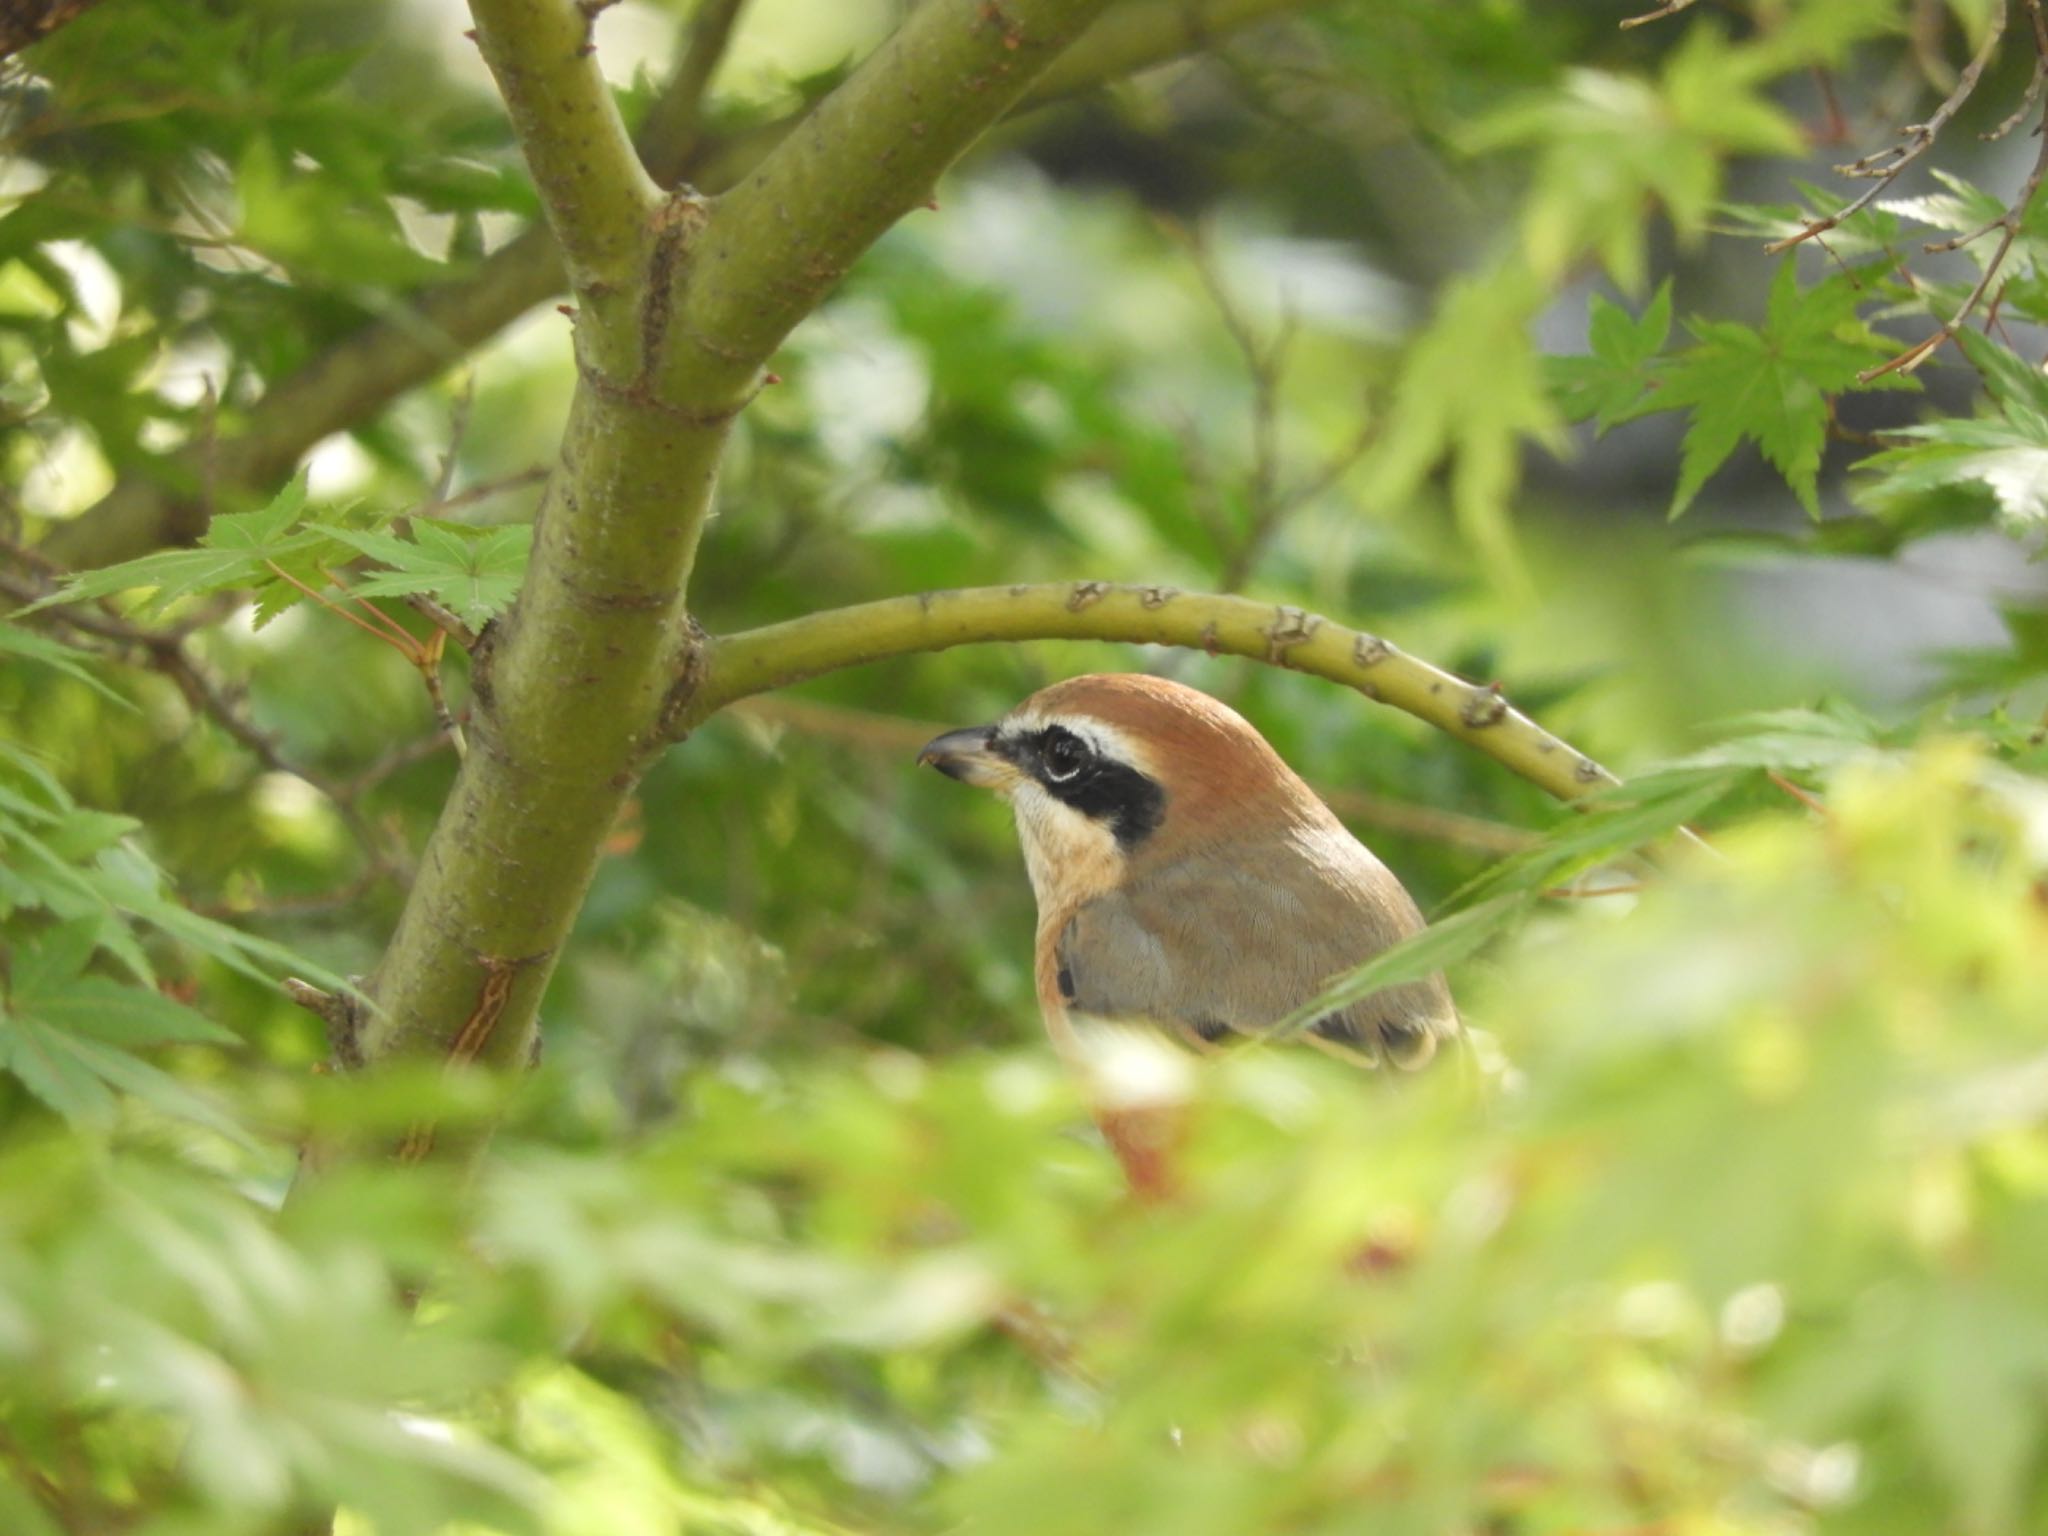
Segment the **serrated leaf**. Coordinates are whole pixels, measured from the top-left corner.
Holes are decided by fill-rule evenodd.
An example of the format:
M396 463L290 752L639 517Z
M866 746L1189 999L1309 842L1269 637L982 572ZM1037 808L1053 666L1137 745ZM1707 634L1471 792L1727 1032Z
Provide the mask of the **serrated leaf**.
M1792 772L1830 768L1855 757L1867 756L1881 748L1872 722L1854 717L1796 709L1749 714L1723 723L1730 735L1713 746L1666 763L1642 777L1716 769L1765 769Z
M90 919L72 919L58 923L39 935L18 940L10 969L12 996L20 1007L21 1001L60 987L83 972L97 946L98 925Z
M1522 217L1524 258L1539 278L1553 281L1588 251L1598 256L1614 281L1627 292L1639 291L1649 262L1645 204L1661 204L1682 244L1697 240L1719 197L1725 161L1736 153L1795 154L1803 141L1796 125L1765 93L1769 70L1753 51L1730 44L1713 28L1693 28L1667 57L1659 80L1585 68L1564 71L1558 87L1482 116L1461 135L1470 150L1529 144L1539 158Z
M1896 435L1919 440L1912 445L1890 448L1869 456L1857 467L1882 477L1861 491L1859 499L1879 512L1895 513L1950 491L1989 497L2004 520L2015 526L2048 526L2048 377L1996 341L1971 331L1956 337L1987 385L1994 414L1965 419L1942 419L1897 429Z
M59 856L73 861L82 862L139 829L142 824L134 817L74 807L62 815L43 836L48 847Z
M238 1044L237 1036L200 1013L152 989L99 976L80 976L59 989L16 1000L21 1009L56 1025L115 1044L138 1046L172 1043Z
M10 1072L40 1101L68 1121L76 1123L102 1123L112 1116L117 1102L102 1076L75 1049L75 1037L51 1025L0 1011L0 1069Z
M1560 455L1568 444L1528 330L1545 297L1524 271L1498 269L1448 284L1432 324L1416 341L1404 363L1380 448L1369 460L1374 495L1395 503L1410 498L1440 461L1449 463L1452 505L1463 531L1500 580L1513 587L1524 579L1507 507L1527 443L1534 442ZM1472 389L1472 359L1487 359L1488 388Z
M270 983L281 973L299 974L330 990L355 991L349 982L284 946L191 911L136 878L135 873L104 862L87 876L96 892L113 907L143 921L253 980Z
M1721 800L1735 787L1733 774L1718 774L1701 781L1697 777L1651 788L1636 780L1612 793L1628 797L1619 803L1599 804L1560 826L1535 847L1508 858L1467 885L1457 899L1489 899L1509 891L1532 895L1565 879L1665 837Z
M359 579L351 589L359 597L430 594L472 626L480 626L508 605L517 592L531 548L532 527L518 523L480 530L426 518L413 518L411 541L390 534L322 525L325 532L387 568Z
M1589 307L1589 350L1587 355L1547 359L1552 386L1567 417L1575 421L1591 417L1602 434L1636 407L1652 381L1647 365L1662 350L1668 338L1672 313L1671 284L1666 280L1639 317L1633 317L1601 294L1593 294Z
M0 621L0 656L11 655L47 666L82 684L123 710L135 711L134 704L104 683L86 666L81 663L80 654L50 638L14 624Z
M28 613L59 604L90 600L136 589L152 589L141 610L150 614L181 598L218 590L271 587L277 581L270 567L315 550L325 543L324 533L291 527L303 514L308 494L303 470L265 508L248 513L219 515L212 519L197 548L161 552L67 578L57 591L20 611Z
M1916 381L1894 373L1862 386L1858 375L1888 355L1891 345L1866 327L1856 312L1866 292L1847 275L1835 275L1804 291L1798 287L1795 264L1787 259L1777 270L1764 323L1759 329L1727 321L1688 321L1696 345L1663 359L1656 367L1656 387L1633 414L1691 408L1670 516L1679 517L1742 440L1752 441L1783 477L1811 516L1818 517L1817 476L1826 439L1830 395L1855 388L1912 389Z

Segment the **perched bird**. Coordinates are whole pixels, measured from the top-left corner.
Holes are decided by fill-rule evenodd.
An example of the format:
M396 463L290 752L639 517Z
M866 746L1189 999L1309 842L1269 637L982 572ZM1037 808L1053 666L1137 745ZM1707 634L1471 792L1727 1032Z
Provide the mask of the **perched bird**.
M1074 678L1036 692L993 725L949 732L926 744L918 761L1010 800L1038 907L1035 973L1039 1001L1056 1040L1071 1040L1070 1016L1151 1023L1205 1044L1258 1033L1312 1000L1331 979L1422 928L1419 910L1395 876L1351 834L1246 720L1209 695L1161 678L1117 673ZM1389 988L1315 1022L1305 1038L1376 1064L1419 1068L1460 1025L1441 975Z

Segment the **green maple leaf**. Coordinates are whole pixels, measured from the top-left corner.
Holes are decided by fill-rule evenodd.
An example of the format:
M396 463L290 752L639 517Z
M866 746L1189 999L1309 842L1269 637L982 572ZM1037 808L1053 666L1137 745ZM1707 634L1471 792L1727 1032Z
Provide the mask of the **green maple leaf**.
M1560 406L1570 420L1593 419L1599 433L1625 419L1636 408L1652 381L1651 364L1668 339L1672 312L1671 285L1665 282L1640 317L1632 318L1624 309L1596 292L1589 307L1589 349L1586 355L1547 358L1551 387Z
M119 1093L128 1092L164 1112L200 1121L235 1136L240 1132L209 1103L133 1053L133 1048L175 1042L231 1043L236 1037L205 1017L150 988L87 973L86 967L99 943L100 924L87 918L71 920L16 944L9 988L0 1008L0 1065L53 1110L75 1122L102 1122L112 1115Z
M336 546L320 530L298 527L307 503L307 478L302 470L266 507L249 513L216 515L195 548L166 551L69 577L56 592L21 611L26 613L57 604L85 601L137 589L152 589L141 610L145 615L159 612L180 598L229 589L255 589L259 595L259 618L266 619L299 599L295 589L279 581L274 568L316 570L319 563L337 557Z
M350 590L359 597L430 594L475 628L503 610L516 594L531 549L532 527L523 524L477 529L455 523L417 517L410 520L411 540L384 533L327 527L322 530L387 568L356 581Z
M1867 292L1850 273L1833 276L1807 290L1798 288L1795 265L1789 259L1777 269L1763 326L1754 328L1737 322L1697 320L1685 324L1695 343L1654 368L1653 390L1621 419L1667 410L1691 409L1671 516L1679 517L1742 440L1751 440L1781 474L1811 516L1818 517L1817 479L1826 439L1830 396L1854 389L1915 389L1916 381L1896 373L1865 383L1858 375L1884 359L1894 345L1869 329L1856 313Z
M2038 527L2048 525L2048 377L1988 336L1965 331L1956 338L1987 384L1991 412L1975 418L1938 420L1900 429L1895 434L1920 441L1871 455L1858 467L1883 476L1858 498L1877 511L1892 512L1957 491L1976 499L1987 493L2009 525Z

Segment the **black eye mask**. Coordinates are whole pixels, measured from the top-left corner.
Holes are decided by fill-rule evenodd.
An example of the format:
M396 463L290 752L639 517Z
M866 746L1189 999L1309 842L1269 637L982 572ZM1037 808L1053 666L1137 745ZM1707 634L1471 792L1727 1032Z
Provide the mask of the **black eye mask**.
M1155 831L1163 818L1167 797L1162 785L1132 766L1097 752L1073 732L1055 724L1020 736L1000 736L993 747L1040 783L1050 795L1090 818L1107 824L1121 847L1128 853Z

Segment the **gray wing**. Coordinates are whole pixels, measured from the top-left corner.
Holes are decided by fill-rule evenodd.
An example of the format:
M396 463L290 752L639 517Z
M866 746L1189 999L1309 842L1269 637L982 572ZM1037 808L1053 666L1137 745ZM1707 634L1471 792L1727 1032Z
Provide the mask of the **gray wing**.
M1256 861L1231 860L1224 849L1151 870L1081 907L1057 941L1060 989L1075 1011L1107 1017L1143 1019L1210 1041L1258 1032L1312 999L1332 976L1362 963L1422 926L1421 916L1389 870L1339 828L1261 851ZM1421 1066L1459 1028L1449 992L1440 975L1380 992L1312 1026L1315 1036L1376 1061L1386 1058L1403 1067Z

